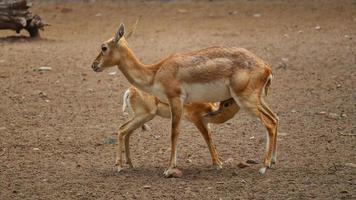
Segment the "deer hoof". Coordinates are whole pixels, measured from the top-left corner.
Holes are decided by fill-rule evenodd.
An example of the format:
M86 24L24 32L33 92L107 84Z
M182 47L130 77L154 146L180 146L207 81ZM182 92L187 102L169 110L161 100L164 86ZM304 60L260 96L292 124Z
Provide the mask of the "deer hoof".
M117 171L118 173L122 172L124 168L120 166L117 166Z
M262 175L266 173L267 169L267 167L263 167L259 169L259 173Z

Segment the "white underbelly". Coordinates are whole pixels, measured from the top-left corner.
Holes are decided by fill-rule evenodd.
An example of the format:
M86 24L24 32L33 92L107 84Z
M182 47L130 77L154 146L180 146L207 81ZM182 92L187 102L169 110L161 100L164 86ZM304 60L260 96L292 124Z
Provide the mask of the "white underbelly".
M183 83L183 93L185 102L217 102L225 100L231 98L231 96L228 83L227 82L223 80L218 80L220 81L215 81L204 83Z

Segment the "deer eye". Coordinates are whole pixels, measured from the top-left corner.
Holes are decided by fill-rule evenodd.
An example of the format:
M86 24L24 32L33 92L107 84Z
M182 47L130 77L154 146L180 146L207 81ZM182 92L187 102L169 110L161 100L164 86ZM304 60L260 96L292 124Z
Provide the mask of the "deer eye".
M103 52L107 51L108 48L106 46L102 46L101 48Z

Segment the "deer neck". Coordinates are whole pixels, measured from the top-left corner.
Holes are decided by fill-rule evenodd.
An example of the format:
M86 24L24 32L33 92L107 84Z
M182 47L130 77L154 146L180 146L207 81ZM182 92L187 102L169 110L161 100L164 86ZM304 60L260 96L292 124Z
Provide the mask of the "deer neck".
M147 66L141 63L136 57L132 51L127 45L126 41L121 39L119 42L120 64L119 62L118 67L120 71L121 71L131 84L141 89L146 88L152 86L153 81L154 77L154 72L150 70Z

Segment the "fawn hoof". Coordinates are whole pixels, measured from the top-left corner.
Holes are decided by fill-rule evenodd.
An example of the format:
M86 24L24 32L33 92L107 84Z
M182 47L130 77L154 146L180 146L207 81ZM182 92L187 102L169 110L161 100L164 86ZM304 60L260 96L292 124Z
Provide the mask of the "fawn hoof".
M123 171L124 168L121 166L117 166L116 172L117 171L119 173Z
M176 168L170 168L168 169L164 172L165 179L166 178L178 178L182 177L183 174L182 171Z
M266 173L267 169L267 167L263 167L259 169L259 173L262 175Z
M223 168L223 164L222 160L219 159L215 161L214 160L213 164L216 168L217 170L221 170Z

